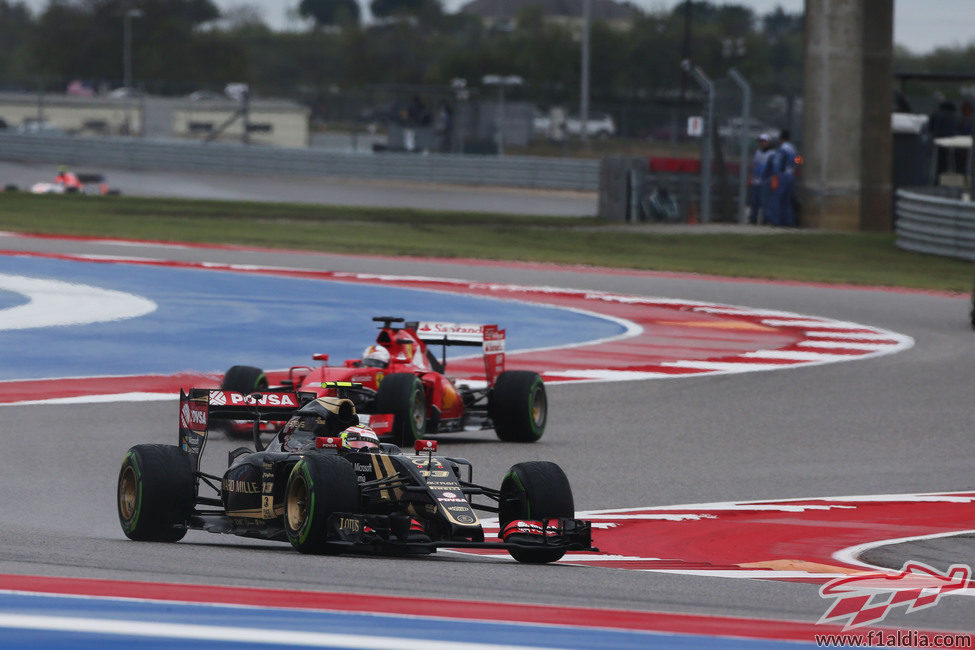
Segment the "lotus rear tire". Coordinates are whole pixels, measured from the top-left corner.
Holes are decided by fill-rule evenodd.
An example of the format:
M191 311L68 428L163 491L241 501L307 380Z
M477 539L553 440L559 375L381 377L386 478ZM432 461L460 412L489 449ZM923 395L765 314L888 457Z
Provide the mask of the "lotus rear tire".
M499 516L502 531L509 522L519 519L542 521L552 518L574 518L574 501L570 485L564 472L557 464L546 461L532 461L513 465L502 480ZM519 562L537 564L555 562L565 554L565 549L521 549L509 548L510 555Z
M285 493L285 511L283 517L284 529L289 542L301 553L321 553L334 551L327 542L327 522L330 515L335 512L357 513L360 509L360 495L356 476L351 463L341 457L321 454L307 454L296 463L289 476Z
M132 447L126 454L120 470L117 489L117 505L119 520L123 531L130 540L143 541L175 542L185 537L187 520L192 515L195 503L196 491L195 479L189 456L176 445L143 444Z
M489 397L489 411L498 439L509 442L535 442L543 435L547 419L547 396L542 378L536 372L516 370L503 372L498 376Z

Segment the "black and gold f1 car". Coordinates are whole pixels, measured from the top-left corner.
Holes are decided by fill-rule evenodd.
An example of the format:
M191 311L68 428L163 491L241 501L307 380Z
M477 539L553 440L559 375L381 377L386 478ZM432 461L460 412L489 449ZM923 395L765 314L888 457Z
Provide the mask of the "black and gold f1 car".
M532 563L556 562L569 550L592 550L591 522L574 519L574 502L569 482L559 466L550 462L523 462L510 467L498 490L473 483L470 461L436 455L436 440L417 440L412 454L392 444L380 444L374 433L359 426L353 402L343 396L341 389L355 390L357 384L337 381L338 397L318 397L311 393L257 392L249 395L231 391L194 388L180 394L179 445L140 444L130 448L124 458L118 479L117 506L124 535L134 540L175 542L192 529L289 542L303 553L365 552L391 554L427 554L442 548L504 548L518 561ZM226 471L220 477L199 471L210 419L252 420L254 449L243 447L230 452ZM488 541L475 510L496 514L501 525L497 541ZM266 447L261 440L261 420L288 421ZM376 443L349 444L350 431L358 431ZM215 491L215 496L200 496L203 485Z

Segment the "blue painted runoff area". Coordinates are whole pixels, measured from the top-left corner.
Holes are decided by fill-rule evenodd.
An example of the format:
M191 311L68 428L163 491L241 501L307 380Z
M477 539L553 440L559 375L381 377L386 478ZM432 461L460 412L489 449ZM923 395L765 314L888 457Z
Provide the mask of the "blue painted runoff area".
M0 338L0 380L60 377L169 373L188 371L221 372L236 364L278 369L313 363L312 353L329 353L332 365L360 356L364 348L375 341L375 324L370 319L378 315L402 316L408 320L432 320L486 324L495 323L507 330L507 351L572 344L621 334L624 328L614 321L561 308L473 296L384 286L207 270L6 256L0 256L0 274L64 281L129 293L156 302L158 310L137 318L89 324L5 330ZM24 300L8 287L0 295L0 311L21 304ZM472 348L458 348L456 354L472 354Z
M173 647L219 649L303 647L410 649L444 650L461 647L486 650L496 648L612 648L616 650L658 648L727 650L734 649L763 650L810 647L814 644L765 640L756 640L577 627L459 620L376 614L182 603L0 592L0 645L4 648L67 649L96 647L102 649L138 647L142 650Z

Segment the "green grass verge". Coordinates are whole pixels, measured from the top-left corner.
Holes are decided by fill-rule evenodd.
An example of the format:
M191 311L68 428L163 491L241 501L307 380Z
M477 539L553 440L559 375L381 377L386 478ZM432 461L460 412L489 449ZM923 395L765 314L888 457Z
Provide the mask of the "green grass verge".
M414 210L117 197L39 196L5 192L0 195L0 230L210 243L224 243L322 251L515 260L702 273L743 277L907 287L965 292L971 291L973 267L969 262L907 252L894 247L894 234L794 232L763 236L748 234L662 234L634 228L608 227L594 219L507 216L468 212L434 212Z

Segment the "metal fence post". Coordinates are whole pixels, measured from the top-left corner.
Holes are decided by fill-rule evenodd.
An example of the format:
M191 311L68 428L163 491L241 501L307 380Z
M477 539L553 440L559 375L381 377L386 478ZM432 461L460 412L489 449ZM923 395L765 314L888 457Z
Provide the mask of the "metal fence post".
M700 67L685 59L681 64L682 68L693 76L696 82L700 85L706 96L706 107L701 166L701 197L700 218L701 224L710 222L711 210L712 145L714 126L714 106L715 100L714 85L712 81L703 71Z
M741 114L742 124L739 136L740 150L739 175L738 218L739 223L746 223L748 218L745 207L746 203L748 167L748 153L751 99L751 87L735 67L729 71L729 76L742 89L742 110Z

